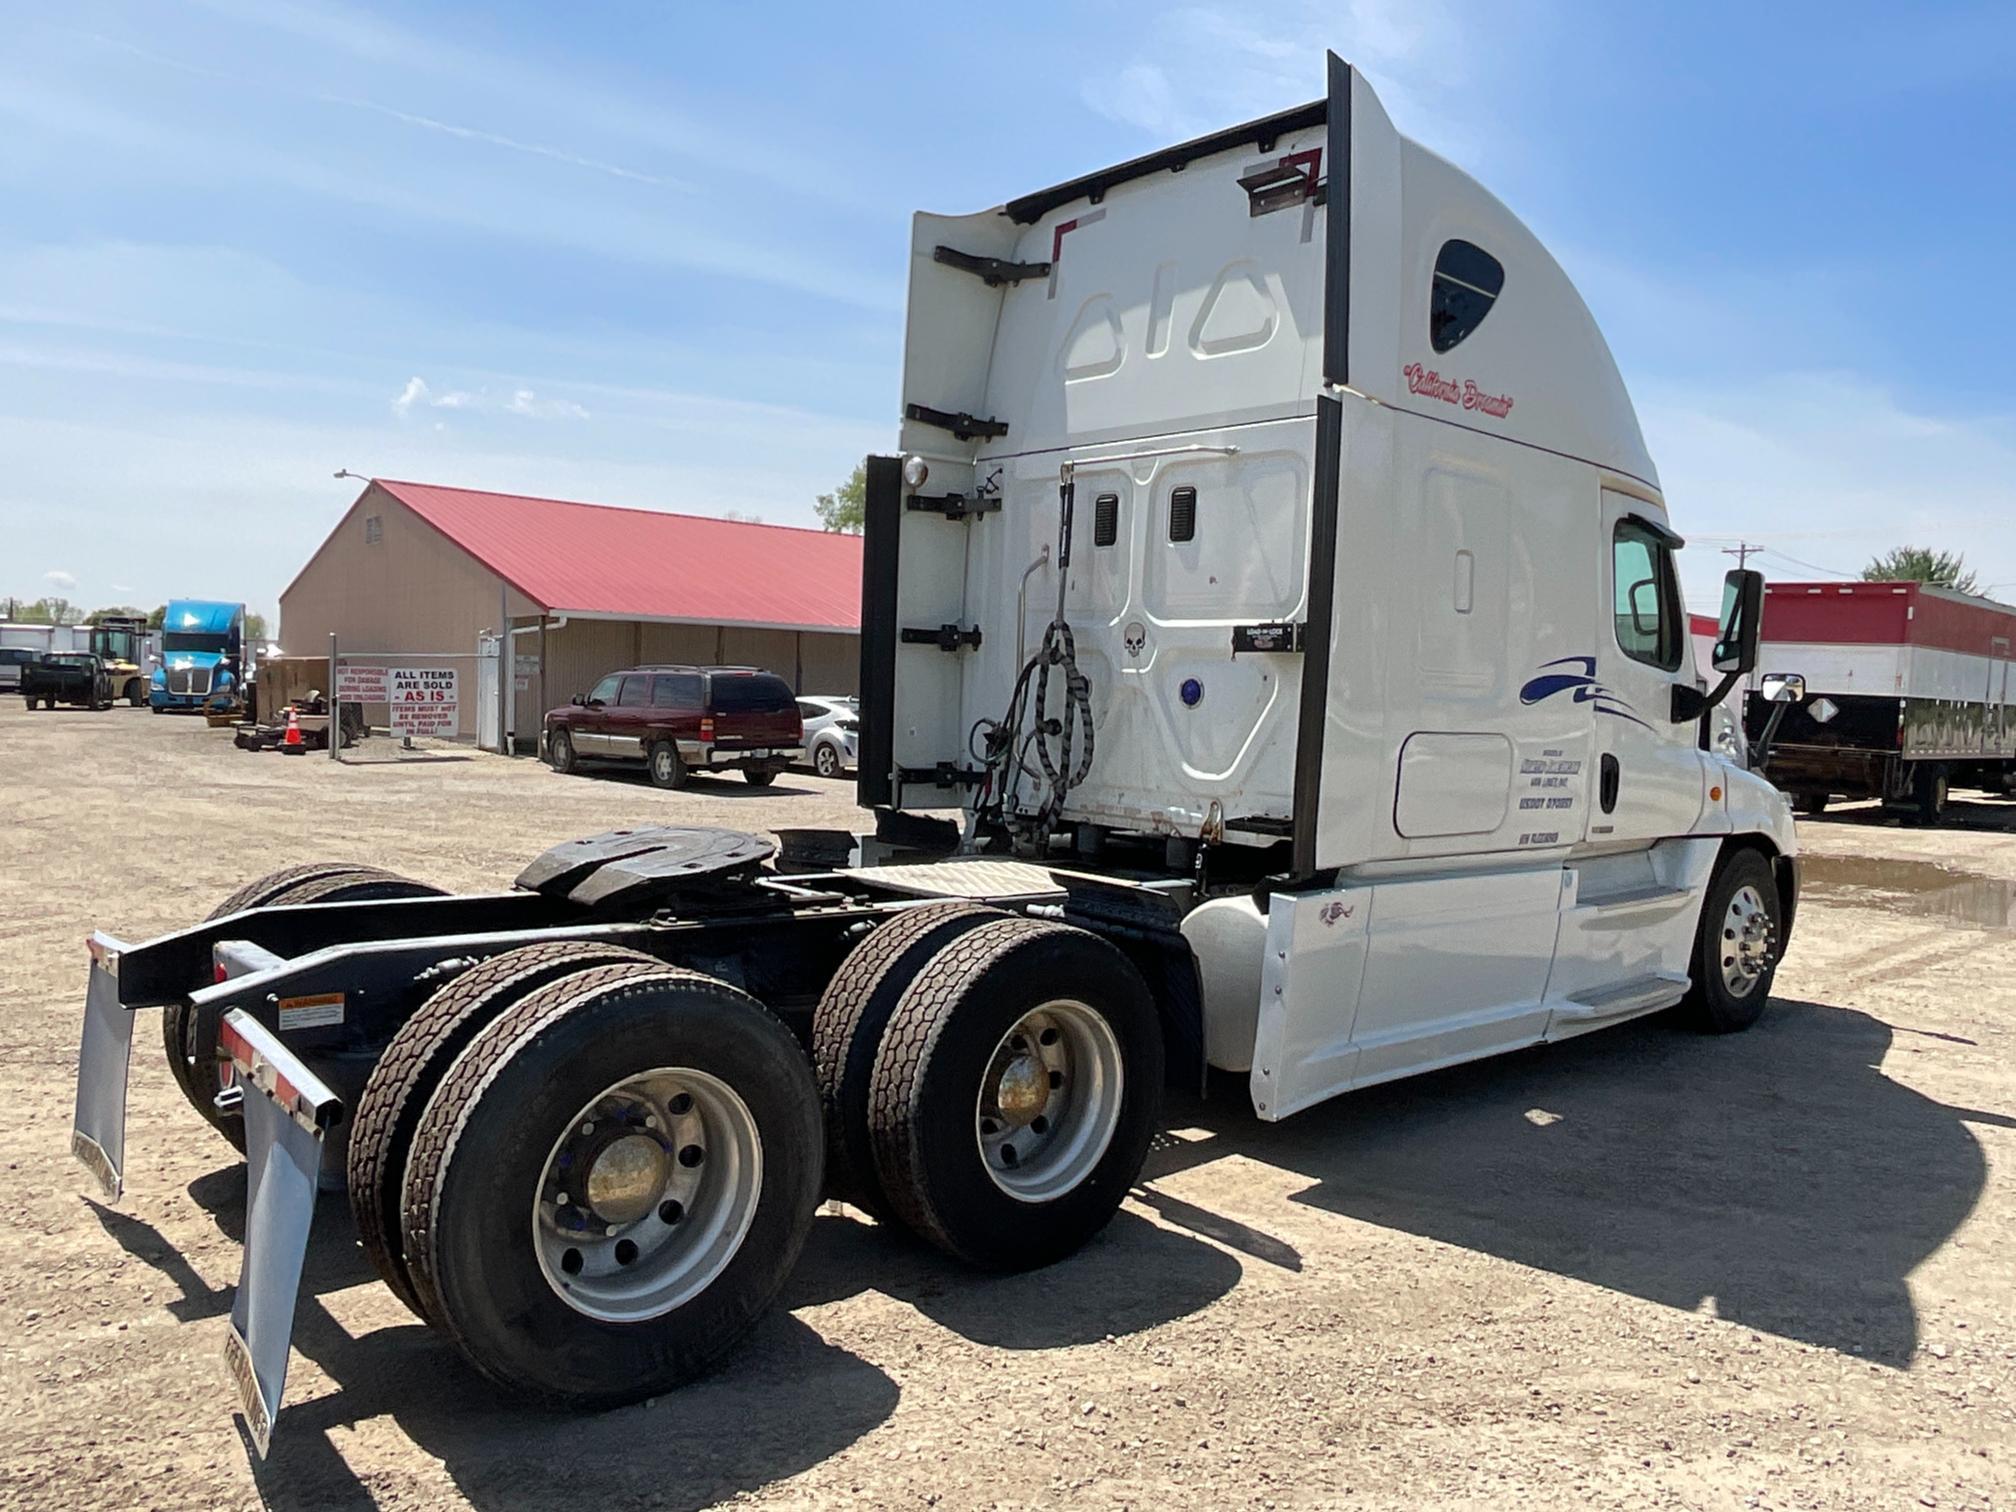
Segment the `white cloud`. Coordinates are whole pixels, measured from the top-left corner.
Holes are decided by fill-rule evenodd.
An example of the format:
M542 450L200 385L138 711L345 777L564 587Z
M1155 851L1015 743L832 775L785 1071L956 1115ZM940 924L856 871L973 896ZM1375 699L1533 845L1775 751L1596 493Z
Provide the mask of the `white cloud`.
M588 419L588 411L578 403L564 399L540 399L531 389L516 389L505 407L511 413L542 419L553 418Z
M63 569L50 569L43 574L44 579L53 587L64 592L74 591L79 586L79 579L73 574Z
M134 590L131 585L115 583L110 585L112 592L119 595L124 595L131 594Z
M421 376L410 378L391 404L395 412L404 419L417 409L427 408L484 413L506 413L536 420L559 419L587 420L590 412L582 405L569 399L543 398L529 388L516 388L504 399L495 399L487 389L473 392L459 389L433 390Z
M1230 0L1220 5L1179 7L1157 16L1143 30L1147 39L1117 71L1086 74L1080 96L1091 110L1169 143L1306 102L1323 92L1322 58L1329 48L1366 73L1400 129L1473 166L1494 135L1503 133L1488 100L1478 99L1464 62L1474 45L1441 0L1316 0L1263 6ZM1476 125L1490 120L1490 133Z

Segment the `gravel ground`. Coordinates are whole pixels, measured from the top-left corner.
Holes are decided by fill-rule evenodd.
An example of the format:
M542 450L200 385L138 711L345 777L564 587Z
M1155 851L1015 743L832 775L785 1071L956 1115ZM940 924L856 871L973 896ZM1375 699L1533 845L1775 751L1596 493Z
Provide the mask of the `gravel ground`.
M782 1307L719 1375L656 1402L589 1418L527 1410L487 1387L373 1280L335 1197L319 1215L274 1458L256 1461L231 1418L220 1352L244 1212L243 1170L172 1089L151 1011L137 1027L126 1198L107 1208L65 1153L89 927L141 938L196 919L245 877L317 857L356 858L458 888L499 885L548 843L637 820L761 827L850 823L851 787L791 776L763 795L730 777L663 794L636 780L561 779L530 762L482 756L358 767L233 751L224 733L138 711L26 713L0 700L0 903L14 936L0 966L0 1060L12 1085L0 1114L11 1235L0 1250L0 1497L6 1506L696 1507L720 1501L825 1505L1860 1507L2016 1505L2016 931L2016 804L1965 804L1941 832L1899 830L1858 809L1803 823L1813 881L1771 1013L1751 1034L1711 1041L1654 1021L1349 1097L1272 1128L1252 1119L1236 1086L1175 1105L1144 1182L1104 1236L1072 1261L1032 1276L980 1278L850 1214L824 1212Z

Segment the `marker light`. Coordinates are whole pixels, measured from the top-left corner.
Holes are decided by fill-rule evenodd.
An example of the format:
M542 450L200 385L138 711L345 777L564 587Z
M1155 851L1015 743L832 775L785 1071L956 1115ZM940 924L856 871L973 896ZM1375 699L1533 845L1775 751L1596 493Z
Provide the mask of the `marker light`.
M1199 680L1193 677L1185 679L1180 686L1180 696L1185 706L1193 708L1199 704L1203 695L1203 686Z
M928 465L923 457L912 454L905 459L902 466L902 478L905 485L913 490L920 488L925 484L929 475Z

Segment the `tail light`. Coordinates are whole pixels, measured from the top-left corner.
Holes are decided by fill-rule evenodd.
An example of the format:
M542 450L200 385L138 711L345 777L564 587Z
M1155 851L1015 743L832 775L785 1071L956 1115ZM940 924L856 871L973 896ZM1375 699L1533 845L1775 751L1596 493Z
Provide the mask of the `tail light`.
M715 724L714 717L710 714L701 716L699 727L699 737L702 742L713 742L715 738Z

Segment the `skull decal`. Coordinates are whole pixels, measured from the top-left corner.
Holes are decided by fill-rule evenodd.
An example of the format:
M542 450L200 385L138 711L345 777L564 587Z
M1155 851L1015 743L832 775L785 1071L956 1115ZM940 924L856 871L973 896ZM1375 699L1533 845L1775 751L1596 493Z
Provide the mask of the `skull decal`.
M1132 621L1127 624L1123 632L1123 647L1130 658L1140 657L1145 645L1146 633L1145 626L1139 621Z

